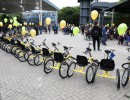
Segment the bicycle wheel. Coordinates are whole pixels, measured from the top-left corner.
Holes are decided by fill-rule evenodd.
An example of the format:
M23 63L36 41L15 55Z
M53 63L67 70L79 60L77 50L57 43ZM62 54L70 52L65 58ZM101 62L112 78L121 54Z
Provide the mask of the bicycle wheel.
M34 61L35 65L39 66L40 65L42 64L43 60L44 59L42 54L38 54L35 58Z
M20 51L18 54L18 58L21 62L25 62L26 61L25 57L25 53L27 52L23 51Z
M120 89L120 72L118 68L116 71L116 79L117 89Z
M61 64L59 68L59 73L60 77L64 79L65 78L67 77L67 71L69 67L69 65L65 62L61 63Z
M98 70L98 66L94 66L94 73L92 81L92 83L94 83L97 71Z
M8 53L11 53L11 47L13 46L9 45L8 45L6 49L7 54Z
M18 57L19 52L23 51L19 48L18 48L14 51L14 55L17 59Z
M29 54L26 50L24 57L26 61L27 61Z
M44 72L48 74L49 73L51 72L54 66L54 60L52 59L50 59L46 61L44 65Z
M86 72L86 82L89 84L92 82L94 74L94 72L93 65L92 67L91 65L87 67Z
M34 60L34 59L36 55L37 54L30 54L28 57L27 61L29 65L34 66L35 65Z
M12 47L11 53L14 55L16 49L18 49L18 47L14 47L16 46Z
M69 65L67 72L68 77L71 77L74 73L75 67L76 69L76 64L77 63L73 62Z
M123 87L125 87L127 84L129 80L129 69L125 69L123 73L121 82Z

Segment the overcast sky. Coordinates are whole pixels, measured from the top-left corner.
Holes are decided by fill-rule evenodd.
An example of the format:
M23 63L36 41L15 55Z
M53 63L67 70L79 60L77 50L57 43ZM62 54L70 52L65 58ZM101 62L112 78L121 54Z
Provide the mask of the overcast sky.
M60 8L68 6L79 6L79 3L77 1L79 0L48 0L50 1L58 7ZM102 1L111 2L115 2L119 0L99 0Z

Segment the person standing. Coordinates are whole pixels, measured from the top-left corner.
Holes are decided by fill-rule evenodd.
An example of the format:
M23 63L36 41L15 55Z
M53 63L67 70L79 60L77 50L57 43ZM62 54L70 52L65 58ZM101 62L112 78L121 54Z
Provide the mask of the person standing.
M93 44L94 52L96 50L95 45L97 40L98 50L101 51L100 48L100 37L102 36L101 29L98 27L97 22L95 22L93 28L92 27L92 32Z
M83 24L82 27L82 35L84 35L85 26Z
M50 35L51 28L49 24L48 29Z
M106 30L105 25L103 25L102 32L102 43L103 45L107 45L106 42Z

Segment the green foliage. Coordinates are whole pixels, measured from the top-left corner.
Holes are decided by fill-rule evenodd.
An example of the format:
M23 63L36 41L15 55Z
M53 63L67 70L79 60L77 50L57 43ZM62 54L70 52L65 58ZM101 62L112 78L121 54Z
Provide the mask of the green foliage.
M20 13L8 14L1 13L0 16L0 21L4 21L4 18L7 18L8 19L8 24L9 22L9 20L12 19L14 18L12 17L17 17L17 21L21 23L23 19L22 18L22 14Z
M122 23L126 23L128 27L129 25L130 27L130 19L129 21L130 17L130 14L119 13L115 13L114 16L114 22L116 26L117 26Z
M78 26L79 25L79 21L80 9L79 7L65 7L59 11L58 14L58 19L59 23L61 20L65 20L66 22L70 24L74 24Z

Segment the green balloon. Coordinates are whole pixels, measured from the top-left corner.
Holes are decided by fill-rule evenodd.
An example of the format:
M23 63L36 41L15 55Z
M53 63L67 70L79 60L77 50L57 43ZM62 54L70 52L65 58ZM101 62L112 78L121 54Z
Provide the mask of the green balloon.
M79 33L79 28L78 27L74 27L73 30L73 34L76 35Z
M5 17L4 22L7 23L8 19L6 18Z
M24 25L22 28L22 31L26 30L25 29Z
M123 23L119 25L118 28L118 34L121 35L125 34L125 32L126 32L128 27L127 26L125 23Z
M13 20L16 21L17 21L17 17L14 17Z
M18 26L18 22L16 21L14 21L13 26L17 26L16 27Z
M14 20L10 19L10 23L14 22L12 21Z

